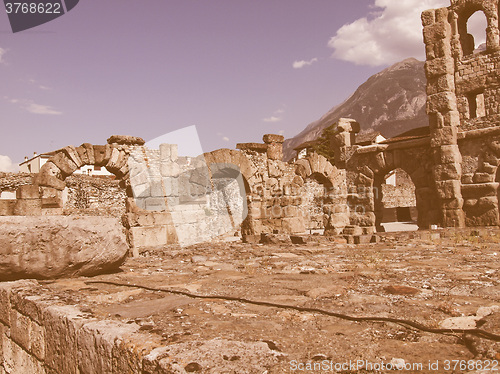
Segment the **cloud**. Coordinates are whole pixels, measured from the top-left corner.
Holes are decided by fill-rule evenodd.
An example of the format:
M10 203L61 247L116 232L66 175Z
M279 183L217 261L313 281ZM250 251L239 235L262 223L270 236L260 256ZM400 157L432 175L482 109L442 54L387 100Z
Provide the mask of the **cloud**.
M309 66L318 61L318 59L316 58L312 58L311 60L307 61L303 60L299 61L295 61L293 64L293 68L295 69L299 69L305 67L305 66Z
M35 104L32 100L22 99L9 98L8 96L4 96L5 100L12 104L17 104L21 108L29 112L34 114L53 115L59 115L63 114L62 112L57 110L50 106L46 105Z
M13 163L10 157L4 155L0 155L0 172L17 172L18 170L18 165Z
M278 122L282 120L282 118L274 116L270 116L272 117L264 118L263 120L264 122L273 123Z
M63 113L61 112L56 110L49 106L32 103L28 104L25 108L28 112L36 114L51 115L60 115Z
M229 142L231 140L227 137L225 135L222 139L226 142Z
M334 48L333 57L342 60L352 62L359 65L368 65L373 66L388 65L409 57L424 58L425 52L422 35L421 14L423 10L450 6L450 0L375 0L375 10L366 17L357 20L341 27L328 43L329 48Z
M3 57L7 51L6 49L0 48L0 63L4 63L5 61L4 62Z

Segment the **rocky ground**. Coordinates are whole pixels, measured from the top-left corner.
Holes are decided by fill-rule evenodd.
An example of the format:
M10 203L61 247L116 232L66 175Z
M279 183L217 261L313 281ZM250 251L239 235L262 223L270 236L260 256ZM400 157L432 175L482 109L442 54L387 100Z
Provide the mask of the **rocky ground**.
M90 316L139 324L163 350L165 372L240 373L265 373L324 372L361 373L389 372L387 365L409 369L398 372L444 373L483 373L500 372L500 343L459 332L442 334L430 333L392 322L360 322L342 319L300 308L314 308L351 316L387 317L413 321L431 328L479 328L500 335L500 231L463 231L387 234L377 243L350 245L341 240L329 241L312 236L307 244L268 244L214 243L185 248L167 247L144 253L140 257L128 259L119 273L87 278L41 282L46 295L66 304L75 305ZM289 308L225 299L221 296L285 305ZM155 288L174 290L204 297L200 298L156 291ZM124 286L89 282L106 281L130 285Z

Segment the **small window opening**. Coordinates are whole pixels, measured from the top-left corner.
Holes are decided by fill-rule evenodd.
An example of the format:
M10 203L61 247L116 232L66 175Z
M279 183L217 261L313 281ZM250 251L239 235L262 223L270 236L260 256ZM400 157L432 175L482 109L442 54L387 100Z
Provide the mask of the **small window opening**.
M471 93L467 95L467 97L469 108L469 117L470 119L483 117L486 115L485 110L484 93Z

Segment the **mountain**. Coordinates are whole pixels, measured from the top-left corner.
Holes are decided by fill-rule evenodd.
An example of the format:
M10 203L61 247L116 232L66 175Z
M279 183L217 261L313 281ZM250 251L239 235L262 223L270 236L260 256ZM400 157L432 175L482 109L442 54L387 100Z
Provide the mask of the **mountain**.
M319 119L311 123L300 133L294 137L286 140L284 144L284 156L286 161L295 156L294 148L307 141L317 139L325 128L334 123L340 118L352 118L360 123L362 133L373 131L378 131L387 138L400 134L411 129L428 125L428 118L425 111L426 103L426 80L423 62L410 58L396 64L372 76L364 83L343 103L334 107Z

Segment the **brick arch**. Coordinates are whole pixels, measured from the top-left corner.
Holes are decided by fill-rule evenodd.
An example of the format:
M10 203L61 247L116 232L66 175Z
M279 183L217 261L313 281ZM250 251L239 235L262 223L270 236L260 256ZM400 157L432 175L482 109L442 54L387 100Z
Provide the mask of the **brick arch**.
M34 184L44 187L50 187L59 190L63 190L66 186L65 179L81 167L87 165L92 165L104 167L119 179L124 180L128 179L128 161L129 153L123 149L121 149L114 145L94 145L85 143L78 147L68 146L59 150L42 166Z
M230 164L238 167L243 179L248 194L253 192L252 186L256 185L258 181L257 173L257 169L253 163L253 162L248 159L243 152L237 150L223 149L213 151L204 154L205 160L209 170L210 176L211 178L212 176L211 164Z
M299 176L303 178L304 180L309 178L318 179L326 179L331 186L336 186L340 181L340 177L337 168L333 165L323 156L316 153L312 153L305 158L298 160L294 163L295 167L295 173Z

